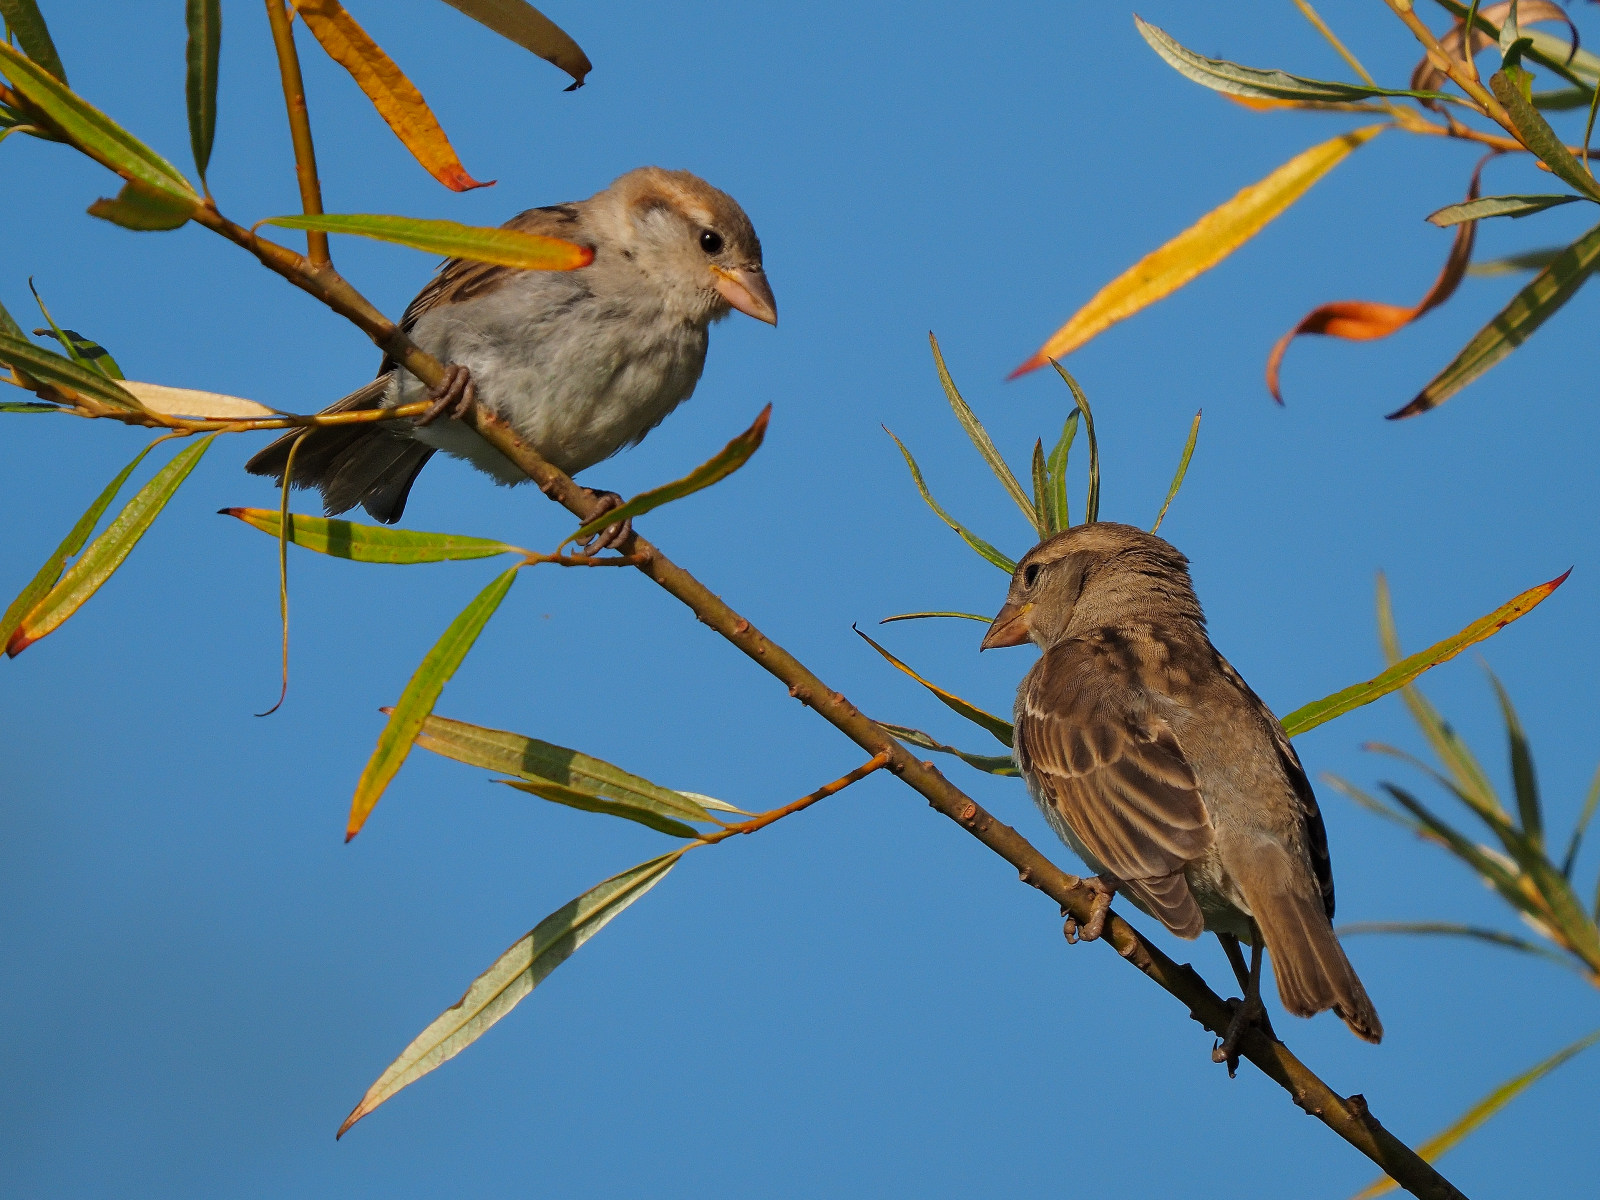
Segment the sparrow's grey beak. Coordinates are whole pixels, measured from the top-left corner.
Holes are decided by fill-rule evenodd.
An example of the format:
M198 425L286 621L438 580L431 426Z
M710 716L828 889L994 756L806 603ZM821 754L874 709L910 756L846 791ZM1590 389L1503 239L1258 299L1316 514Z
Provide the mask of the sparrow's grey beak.
M758 265L729 269L714 265L710 268L715 277L714 288L734 308L754 318L773 325L777 324L775 301L764 271Z
M1029 640L1029 632L1026 618L1033 605L1016 603L1009 601L1000 610L980 644L980 650L1021 645Z

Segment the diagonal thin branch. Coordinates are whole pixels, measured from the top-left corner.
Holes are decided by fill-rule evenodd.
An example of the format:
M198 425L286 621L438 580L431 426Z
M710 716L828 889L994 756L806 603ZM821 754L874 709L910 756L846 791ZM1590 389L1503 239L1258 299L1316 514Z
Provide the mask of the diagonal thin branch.
M320 185L302 75L286 0L265 0L281 76L296 163L296 172L304 213L309 216L323 213ZM315 266L324 267L330 263L328 235L320 231L307 231L307 243L310 260Z

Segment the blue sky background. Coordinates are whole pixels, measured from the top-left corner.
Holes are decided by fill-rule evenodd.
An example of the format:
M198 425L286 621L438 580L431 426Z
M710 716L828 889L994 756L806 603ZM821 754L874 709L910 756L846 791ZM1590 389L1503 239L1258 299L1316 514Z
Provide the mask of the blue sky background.
M1230 1082L1183 1009L1101 946L1066 947L1053 906L894 780L879 777L758 836L695 854L480 1042L334 1143L333 1130L385 1064L515 938L582 889L661 850L658 834L491 786L481 771L415 754L355 842L341 843L350 792L390 703L445 624L497 569L491 562L401 569L292 556L294 682L282 712L256 720L278 691L275 546L215 510L277 498L241 468L259 438L221 441L120 573L70 624L0 671L0 1163L0 1189L13 1196L593 1196L1350 1195L1373 1169L1249 1067ZM849 629L910 608L997 609L1006 579L970 554L920 503L880 422L908 441L945 504L1012 555L1031 540L944 404L925 342L937 330L956 378L1014 464L1058 430L1070 400L1053 377L1000 381L1099 286L1234 191L1353 122L1342 116L1249 113L1179 78L1142 44L1125 5L593 4L549 8L597 64L584 90L440 3L351 1L350 8L422 88L483 191L450 195L410 161L344 74L302 39L329 211L394 211L495 225L523 207L584 197L639 163L689 167L740 198L761 233L783 323L720 326L699 393L641 446L589 472L585 481L628 493L681 474L774 403L766 447L725 485L645 519L648 535L870 714L919 725L976 750L998 749L881 662ZM1190 555L1217 645L1280 713L1377 671L1373 574L1388 571L1404 638L1418 648L1574 564L1572 579L1547 605L1482 648L1522 707L1557 836L1569 829L1600 751L1593 680L1600 674L1592 289L1479 384L1420 421L1383 422L1515 292L1516 279L1469 280L1452 304L1385 343L1297 342L1285 362L1286 409L1267 399L1261 365L1274 339L1317 302L1356 297L1412 304L1435 277L1450 240L1421 217L1462 196L1474 148L1391 133L1364 147L1230 262L1071 357L1100 419L1106 518L1151 522L1197 407L1206 410L1199 452L1163 532ZM862 755L669 598L631 573L539 570L522 577L437 711L579 747L658 780L763 810L849 770ZM60 321L103 340L131 376L312 410L369 378L378 356L357 332L202 229L135 235L81 215L113 178L60 146L8 139L0 299L27 324L30 273ZM1600 1024L1595 992L1561 968L1477 945L1364 938L1349 947L1389 1032L1373 1049L1328 1017L1277 1024L1304 1061L1416 1142L1495 1084ZM44 4L75 87L185 167L182 5ZM11 416L0 444L0 592L13 595L146 434L105 423ZM1444 1161L1467 1195L1589 1196L1600 1058L1591 1053L1539 1086ZM1344 920L1430 918L1518 926L1467 872L1321 786ZM227 2L214 189L226 213L245 221L297 209L291 158L261 6ZM1208 8L1150 0L1139 11L1197 50L1330 79L1349 72L1287 2ZM500 491L462 465L436 459L413 492L407 525L553 546L571 524L533 490ZM886 644L962 695L1004 712L1032 651L977 655L975 624L887 626ZM1394 697L1302 737L1306 767L1372 784L1408 773L1359 749L1369 739L1423 749ZM1427 690L1506 783L1503 740L1488 684L1470 654L1427 677ZM377 304L397 314L430 273L426 256L345 238L334 259ZM1380 6L1326 13L1384 82L1402 83L1416 44ZM952 778L1070 868L1019 785L950 765ZM1572 238L1590 218L1570 208L1481 231L1480 258ZM1550 191L1526 162L1491 166L1486 191ZM1229 976L1217 947L1156 938L1219 985ZM1591 849L1576 872L1587 894L1600 863Z

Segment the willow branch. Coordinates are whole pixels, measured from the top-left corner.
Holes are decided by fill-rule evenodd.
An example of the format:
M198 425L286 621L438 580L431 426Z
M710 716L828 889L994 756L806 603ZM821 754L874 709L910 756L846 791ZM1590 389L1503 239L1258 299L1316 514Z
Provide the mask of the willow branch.
M1443 71L1480 107L1483 112L1515 137L1516 131L1505 109L1480 81L1475 70L1469 71L1462 62L1446 52L1435 35L1414 11L1413 0L1385 0L1388 6L1412 32L1435 67Z
M296 171L303 211L306 215L319 215L323 212L320 185L302 75L289 14L284 0L265 0L279 66L296 163ZM309 259L317 266L330 263L328 236L325 232L307 231Z
M845 775L786 805L759 815L743 822L726 825L723 829L705 834L698 840L704 844L714 844L733 836L753 833L835 794L890 764L891 755L885 750Z

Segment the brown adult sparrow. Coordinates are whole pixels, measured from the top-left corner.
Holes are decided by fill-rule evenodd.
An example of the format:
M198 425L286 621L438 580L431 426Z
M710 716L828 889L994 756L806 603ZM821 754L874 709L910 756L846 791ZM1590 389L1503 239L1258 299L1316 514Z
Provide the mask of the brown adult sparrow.
M1333 1009L1359 1037L1377 1043L1383 1034L1380 1019L1333 931L1334 889L1324 827L1310 783L1287 736L1276 718L1211 644L1183 555L1163 539L1128 525L1091 522L1058 534L1029 551L1017 565L1006 601L981 644L985 648L1035 642L1044 652L1019 686L1015 709L1014 759L1035 801L1058 834L1098 873L1094 913L1079 932L1069 920L1068 936L1098 937L1113 893L1120 892L1178 936L1193 939L1206 929L1217 933L1246 993L1214 1058L1236 1065L1239 1042L1251 1021L1266 1027L1260 996L1261 946L1270 950L1283 1007L1299 1017ZM1239 941L1252 945L1251 965L1245 967Z
M448 260L406 310L400 323L416 343L448 365L445 381L432 391L386 356L374 381L333 404L326 412L394 406L432 397L434 403L420 419L314 429L294 454L292 486L319 488L330 516L361 504L377 521L397 522L416 476L437 449L468 460L503 484L521 483L527 477L458 418L476 401L501 417L544 458L571 475L641 439L693 392L704 366L710 325L734 309L776 325L775 301L763 270L761 246L747 215L731 197L688 172L646 167L627 173L586 201L523 211L504 227L563 239L593 249L591 264L566 272L522 270L459 259ZM250 459L248 471L282 480L296 434L289 434Z

